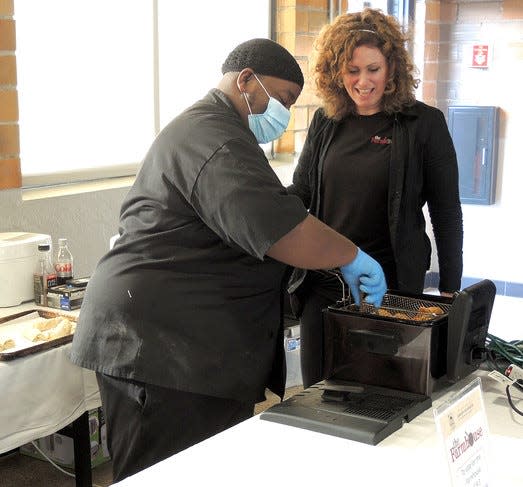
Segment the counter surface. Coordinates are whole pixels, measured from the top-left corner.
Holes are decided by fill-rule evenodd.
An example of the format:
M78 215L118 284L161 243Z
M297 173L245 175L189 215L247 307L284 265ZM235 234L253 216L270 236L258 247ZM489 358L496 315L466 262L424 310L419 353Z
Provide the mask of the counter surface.
M442 448L436 432L433 411L429 409L376 446L369 445L293 427L262 420L257 416L163 461L115 485L119 487L130 487L147 485L170 486L174 482L189 486L221 485L238 486L265 486L271 482L275 485L341 485L360 486L369 485L443 487L451 484ZM508 462L508 458L514 459L521 447L523 435L523 418L512 412L507 403L503 386L487 376L485 372L479 372L458 383L437 398L433 398L433 406L437 407L453 393L472 381L475 376L481 376L490 434L489 464L491 485L502 487L523 486L523 472L516 463Z

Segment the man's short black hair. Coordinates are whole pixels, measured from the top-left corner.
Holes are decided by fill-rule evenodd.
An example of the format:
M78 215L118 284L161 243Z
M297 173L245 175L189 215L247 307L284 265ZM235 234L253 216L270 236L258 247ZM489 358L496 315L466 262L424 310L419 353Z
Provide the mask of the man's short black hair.
M281 45L271 40L263 38L256 38L239 44L228 56L222 66L222 74L233 71L238 72L246 68L250 68L257 74L266 75L275 77L296 83L303 89L304 79L303 74L297 62L291 53Z

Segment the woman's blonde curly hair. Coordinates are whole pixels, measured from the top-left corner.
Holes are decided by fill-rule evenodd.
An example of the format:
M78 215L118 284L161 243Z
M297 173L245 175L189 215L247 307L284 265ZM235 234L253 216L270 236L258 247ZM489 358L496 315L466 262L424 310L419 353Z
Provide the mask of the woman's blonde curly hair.
M363 45L377 47L388 62L389 75L382 102L382 110L388 114L398 112L403 108L414 104L415 100L414 92L420 81L414 78L416 69L405 46L409 36L404 34L397 20L392 16L383 14L380 10L367 8L360 12L339 15L331 24L324 26L314 44L312 68L318 95L323 100L325 115L338 121L349 114L357 114L356 105L347 93L342 78L346 65L350 62L355 48Z

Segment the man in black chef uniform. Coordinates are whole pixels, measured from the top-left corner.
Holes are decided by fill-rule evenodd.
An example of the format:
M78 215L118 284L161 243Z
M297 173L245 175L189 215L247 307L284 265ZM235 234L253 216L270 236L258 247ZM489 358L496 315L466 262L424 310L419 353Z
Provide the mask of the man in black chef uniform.
M267 39L252 39L237 46L224 61L220 84L165 127L153 143L121 208L119 237L113 249L101 259L88 285L73 342L71 360L76 364L96 371L105 415L115 482L124 478L252 416L255 403L263 400L266 387L283 397L285 380L281 311L282 280L288 265L308 269L339 268L355 297L364 291L367 301L379 306L387 286L380 265L344 237L309 214L299 198L289 195L270 166L260 145L280 137L288 125L290 109L303 89L303 75L294 57L280 45Z

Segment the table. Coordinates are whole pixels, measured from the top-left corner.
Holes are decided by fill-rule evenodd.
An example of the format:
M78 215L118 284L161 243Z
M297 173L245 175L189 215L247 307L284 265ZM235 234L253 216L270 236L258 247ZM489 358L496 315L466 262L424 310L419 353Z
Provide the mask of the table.
M442 447L436 432L432 409L429 409L380 443L374 446L263 420L256 416L240 424L171 457L114 485L118 487L130 487L152 485L156 487L178 485L190 486L221 485L235 486L300 485L390 486L413 487L443 487L451 484ZM518 458L523 442L523 417L513 413L508 406L503 386L480 371L454 385L450 390L433 397L433 406L437 407L453 393L472 381L477 376L481 376L490 434L489 464L491 485L500 487L523 486L523 470L519 467Z
M69 361L68 354L71 347L70 343L62 346L10 361L0 361L0 382L2 390L0 397L0 453L7 452L33 440L55 433L72 423L75 449L76 486L91 486L91 474L88 411L101 406L101 400L94 372L78 367ZM0 308L0 317L35 308L34 302L11 308Z

